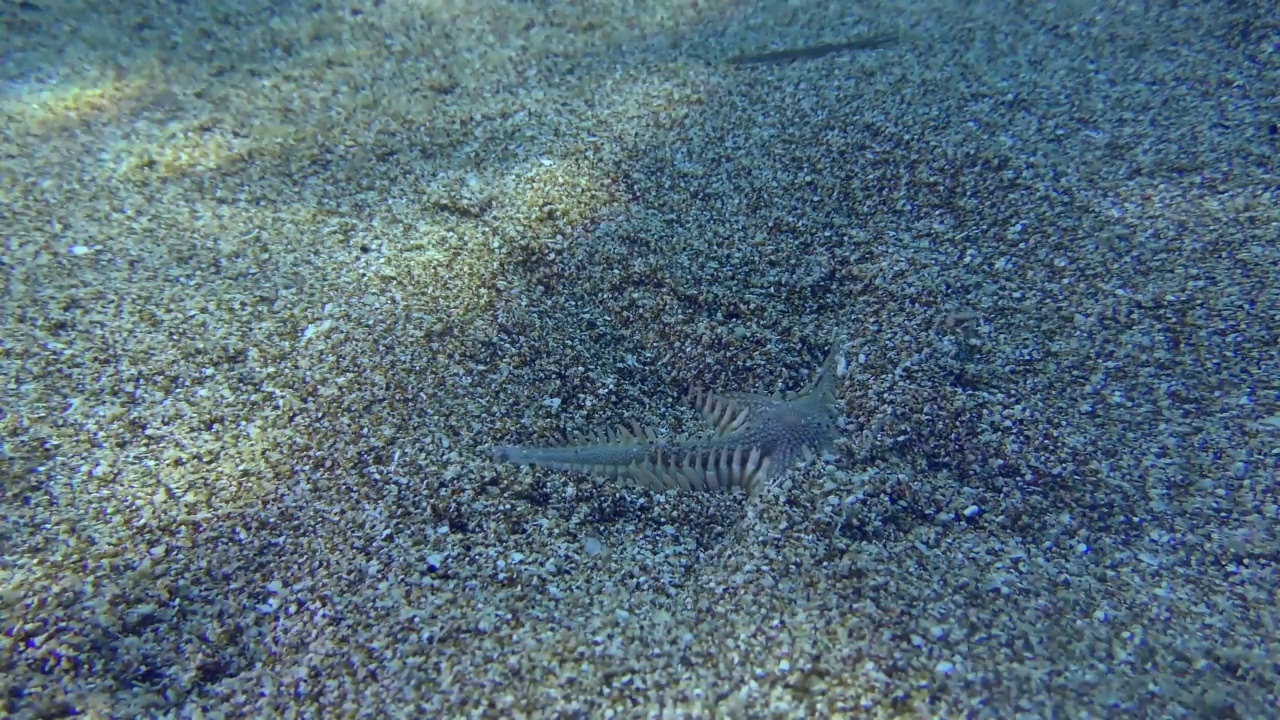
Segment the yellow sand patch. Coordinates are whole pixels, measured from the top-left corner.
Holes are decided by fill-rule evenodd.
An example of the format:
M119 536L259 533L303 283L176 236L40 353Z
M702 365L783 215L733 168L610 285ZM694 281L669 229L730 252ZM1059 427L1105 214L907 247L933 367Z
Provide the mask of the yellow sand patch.
M113 74L99 79L88 79L49 84L35 82L10 86L9 92L0 98L0 116L11 122L25 123L31 130L40 130L50 125L69 120L78 122L114 109L124 102L138 97L146 91L148 84L146 78L136 76L120 77Z

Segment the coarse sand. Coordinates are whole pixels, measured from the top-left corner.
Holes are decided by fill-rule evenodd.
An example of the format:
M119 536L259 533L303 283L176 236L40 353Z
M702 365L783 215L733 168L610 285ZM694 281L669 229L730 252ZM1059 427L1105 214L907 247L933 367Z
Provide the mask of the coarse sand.
M950 2L946 0L320 0L308 2L9 0L0 6L0 239L4 244L0 521L0 714L7 717L566 718L1280 718L1280 173L1280 10L1275 2ZM670 433L699 429L683 397L689 386L755 392L801 388L813 375L832 335L844 336L838 450L783 474L758 494L654 493L583 475L495 464L490 445L551 443L634 421Z

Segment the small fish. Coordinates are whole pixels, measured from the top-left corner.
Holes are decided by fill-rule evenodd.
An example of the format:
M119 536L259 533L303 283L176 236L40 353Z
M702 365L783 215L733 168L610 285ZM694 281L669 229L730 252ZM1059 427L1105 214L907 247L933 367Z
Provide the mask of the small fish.
M580 444L546 447L499 445L490 449L496 461L518 465L534 465L556 470L572 470L630 482L656 490L743 490L750 496L764 483L803 460L830 449L838 435L838 403L835 396L841 345L837 339L813 381L803 391L783 394L721 393L691 392L690 401L714 429L709 433L668 439L638 425L601 434L592 441Z
M729 58L726 63L737 66L746 65L785 63L800 60L813 60L833 53L877 49L889 46L897 42L897 35L881 34L867 36L843 42L822 44L804 47L787 49L757 54L740 55Z

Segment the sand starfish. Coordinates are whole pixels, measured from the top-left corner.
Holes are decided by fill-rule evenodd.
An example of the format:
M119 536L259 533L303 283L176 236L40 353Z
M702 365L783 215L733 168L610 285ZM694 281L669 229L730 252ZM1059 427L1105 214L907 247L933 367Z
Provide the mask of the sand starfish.
M560 470L573 470L630 482L660 491L670 489L697 490L742 490L753 495L764 483L801 461L830 449L838 434L835 389L839 343L835 343L813 381L802 391L783 394L721 393L693 391L688 395L691 403L714 428L710 433L667 438L639 425L598 434L591 443L551 447L497 446L492 449L495 460L520 465L533 465Z

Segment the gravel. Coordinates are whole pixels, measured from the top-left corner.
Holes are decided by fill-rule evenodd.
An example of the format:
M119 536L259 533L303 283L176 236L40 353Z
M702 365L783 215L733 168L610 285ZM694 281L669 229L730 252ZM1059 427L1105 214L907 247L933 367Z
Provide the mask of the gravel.
M1279 703L1280 283L1275 4L917 3L437 2L175 5L37 1L7 5L0 120L4 286L0 605L0 713L19 718L92 717L1269 717ZM547 442L633 421L675 432L698 427L682 398L689 385L761 393L804 386L836 332L846 338L839 451L785 474L759 494L656 494L574 474L495 465L486 447ZM845 42L849 50L740 66L725 60Z

